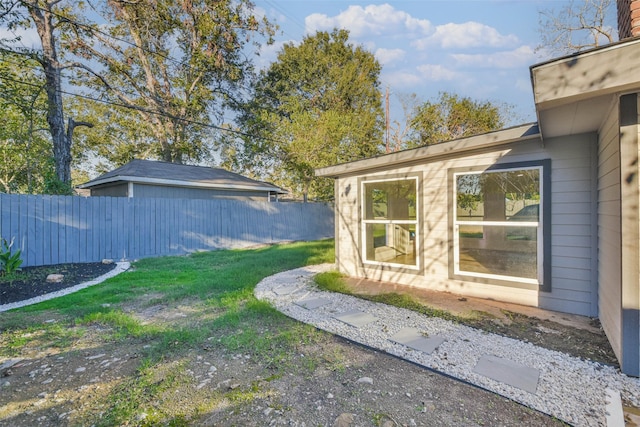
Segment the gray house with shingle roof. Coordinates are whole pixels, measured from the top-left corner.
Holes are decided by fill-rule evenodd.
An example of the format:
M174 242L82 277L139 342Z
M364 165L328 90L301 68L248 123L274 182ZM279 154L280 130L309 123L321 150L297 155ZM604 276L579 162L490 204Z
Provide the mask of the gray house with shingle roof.
M249 178L223 169L146 160L134 160L120 167L78 186L78 188L90 190L91 196L102 196L138 198L177 198L200 199L233 199L267 201L276 201L280 195L288 192L274 185Z

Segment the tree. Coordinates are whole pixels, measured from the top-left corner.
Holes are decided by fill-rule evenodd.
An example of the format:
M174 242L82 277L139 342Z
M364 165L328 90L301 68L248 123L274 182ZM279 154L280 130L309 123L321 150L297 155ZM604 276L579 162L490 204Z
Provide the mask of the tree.
M77 122L69 117L65 125L65 118L62 93L62 71L73 65L62 62L58 52L59 48L59 34L73 26L75 21L70 11L80 5L67 4L62 0L12 0L3 2L0 7L0 24L4 24L11 29L34 26L40 39L41 49L16 47L15 40L0 40L0 47L5 51L21 54L39 63L43 71L45 83L44 87L47 95L47 120L51 136L56 176L62 185L59 187L61 192L70 192L71 174L71 148L74 129L78 126L90 126L89 123Z
M37 75L38 63L20 56L5 52L0 52L0 121L2 125L0 129L0 192L11 193L26 193L43 192L53 173L51 158L51 143L42 131L46 130L47 124L44 118L46 114L46 98L41 78Z
M89 176L99 173L103 173L123 165L136 158L146 159L156 157L157 143L150 128L140 123L137 115L127 108L95 101L85 98L71 98L67 104L67 109L82 120L95 123L95 127L89 132L79 133L75 139L72 153L73 157L73 169L78 171L82 170Z
M428 101L416 108L411 124L416 134L416 138L408 143L408 148L419 146L428 145L487 132L500 129L504 126L509 110L509 106L499 106L487 101L483 102L475 101L468 97L462 97L442 91L435 102Z
M238 149L244 167L249 168L256 175L265 177L303 197L305 201L310 197L325 199L333 196L333 187L329 180L314 177L315 168L371 156L379 153L382 146L383 117L379 79L380 65L371 53L348 42L349 33L345 30L335 30L331 32L318 32L314 35L305 37L299 45L286 44L279 53L276 61L260 75L254 87L253 99L246 107L239 121L245 135L242 147Z
M211 116L221 118L226 107L238 103L238 95L252 70L252 64L246 54L246 46L253 36L262 35L270 38L274 28L265 20L260 20L253 12L253 4L248 0L140 0L136 1L108 0L103 10L103 16L108 22L106 31L94 27L87 38L86 29L76 27L72 46L74 54L100 63L100 69L84 67L85 72L79 81L101 92L103 99L135 111L136 116L128 119L136 124L130 129L140 129L146 138L132 140L133 146L145 139L155 156L167 161L181 163L186 160L200 160L206 148L206 140L211 137Z
M615 10L616 2L612 0L581 0L577 2L572 0L559 11L553 10L545 10L540 12L539 19L539 30L541 37L541 44L537 47L538 51L543 50L554 56L570 54L584 50L597 47L615 41L617 35L615 19L617 15Z

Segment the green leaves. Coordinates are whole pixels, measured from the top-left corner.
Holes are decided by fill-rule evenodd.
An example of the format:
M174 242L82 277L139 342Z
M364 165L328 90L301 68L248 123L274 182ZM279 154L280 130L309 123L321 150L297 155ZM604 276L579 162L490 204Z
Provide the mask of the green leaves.
M250 41L269 39L273 31L271 24L255 17L253 4L247 0L198 0L183 2L172 0L143 0L134 2L105 2L103 15L111 17L103 32L94 32L91 38L76 40L73 52L99 62L100 79L89 73L79 77L82 83L102 91L107 100L126 106L126 110L116 108L117 124L111 125L108 119L109 111L95 110L104 117L102 121L110 124L96 129L100 136L92 140L112 141L111 132L116 136L134 135L130 142L118 137L120 148L113 154L93 142L96 151L114 165L120 165L129 156L154 157L173 162L198 161L207 157L213 137L210 125L217 118L222 118L225 110L244 91L242 85L252 73L253 66L247 50Z
M291 190L295 196L329 199L333 196L332 180L314 177L315 168L362 158L378 154L381 147L383 117L379 87L380 65L371 53L348 42L348 31L335 29L332 33L318 32L312 36L307 36L299 45L285 44L274 63L262 73L255 85L253 99L247 104L240 120L241 127L247 135L243 145L244 166L263 175L271 181Z
M11 274L19 270L23 262L21 258L21 250L18 250L12 253L12 247L14 243L14 239L13 237L9 243L5 238L2 238L0 242L0 270L6 274Z
M409 143L409 147L427 145L484 133L502 128L506 121L505 117L508 111L508 107L493 104L487 101L485 102L475 101L468 97L462 97L442 91L437 100L433 102L428 101L417 108L410 125L415 129L418 139Z

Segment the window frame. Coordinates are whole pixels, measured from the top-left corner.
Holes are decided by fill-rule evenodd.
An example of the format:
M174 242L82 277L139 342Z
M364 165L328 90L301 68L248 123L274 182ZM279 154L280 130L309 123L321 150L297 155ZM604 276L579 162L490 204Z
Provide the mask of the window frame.
M477 167L449 169L450 217L449 225L450 237L449 266L450 277L461 280L538 290L547 292L551 292L551 206L550 187L551 159L536 161L498 164L486 167ZM507 172L521 170L535 170L539 170L539 181L540 203L538 222L522 221L516 224L505 221L458 221L457 216L457 177L463 175ZM461 225L521 227L537 227L537 275L535 279L507 275L483 273L460 270L459 258L460 252L459 229Z
M381 177L371 177L359 180L359 189L360 193L359 198L360 207L359 211L360 219L360 254L363 265L390 267L396 269L405 269L412 272L417 272L421 270L420 242L421 228L420 226L422 213L420 196L421 192L421 180L419 175L415 174L409 175L392 175ZM392 220L394 219L366 219L366 194L365 185L374 183L385 182L397 182L399 181L415 181L415 193L416 201L415 205L416 213L416 217L414 220L410 219ZM415 234L414 239L416 248L414 253L415 255L415 265L371 260L367 259L367 234L366 229L368 224L405 224L415 225Z

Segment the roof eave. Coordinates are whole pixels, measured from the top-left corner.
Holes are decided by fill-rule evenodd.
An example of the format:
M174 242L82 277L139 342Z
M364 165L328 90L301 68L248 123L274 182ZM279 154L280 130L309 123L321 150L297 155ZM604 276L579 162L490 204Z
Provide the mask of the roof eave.
M488 133L454 140L442 143L431 145L356 161L317 169L315 171L316 176L334 178L345 175L355 174L378 168L390 168L399 165L426 159L433 160L437 158L454 154L460 154L475 150L483 149L508 144L514 142L541 138L536 123L531 123Z
M219 189L250 191L262 191L277 192L281 194L286 194L287 192L275 186L257 186L238 184L219 184L207 182L195 181L189 181L169 179L144 177L121 175L123 176L114 176L102 179L98 179L76 186L81 189L90 188L102 185L120 182L131 182L141 184L154 184L177 187L187 187Z

